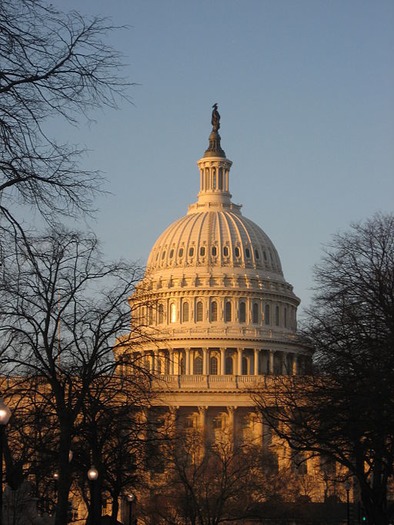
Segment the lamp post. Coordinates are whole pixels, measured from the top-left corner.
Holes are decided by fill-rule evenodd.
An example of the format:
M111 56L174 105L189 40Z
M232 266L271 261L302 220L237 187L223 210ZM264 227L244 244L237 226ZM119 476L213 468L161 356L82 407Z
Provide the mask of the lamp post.
M351 485L349 481L346 481L344 486L345 486L346 493L347 517L347 525L350 525L350 498L349 496Z
M6 405L2 399L0 399L0 525L3 525L3 452L4 438L5 428L11 416L11 412L7 405Z
M135 497L133 493L129 493L126 495L126 499L129 505L128 512L129 519L128 520L128 524L131 525L132 525L133 506L133 502L135 499Z
M88 471L87 476L90 482L91 488L91 496L89 517L89 521L90 525L98 525L98 515L97 504L96 485L95 481L97 481L99 474L98 470L92 465Z

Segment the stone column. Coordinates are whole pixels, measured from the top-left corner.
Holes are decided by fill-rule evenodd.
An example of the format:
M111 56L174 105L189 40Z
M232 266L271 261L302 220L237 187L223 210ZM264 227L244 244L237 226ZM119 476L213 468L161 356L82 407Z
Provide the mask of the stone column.
M259 355L259 351L258 349L254 349L254 375L258 375L258 369Z
M203 348L202 351L203 369L202 371L203 375L207 375L207 369L208 371L207 362L208 356L207 358L208 352L206 348Z
M237 358L238 356L237 363L237 375L242 375L242 358L243 350L242 348L238 348L237 351Z
M203 449L203 454L205 454L205 450L207 439L207 423L206 419L207 407L201 406L198 407L199 417L199 429L201 433L204 450Z
M269 350L269 374L272 375L274 374L274 352L273 350Z
M236 435L235 430L235 411L237 407L232 406L228 406L227 408L228 418L228 433L229 441L234 447L235 443L235 439Z
M220 355L221 359L220 364L220 373L223 377L225 374L225 350L226 349L222 348L220 350Z
M191 353L190 348L185 348L185 373L186 375L190 375L190 355Z

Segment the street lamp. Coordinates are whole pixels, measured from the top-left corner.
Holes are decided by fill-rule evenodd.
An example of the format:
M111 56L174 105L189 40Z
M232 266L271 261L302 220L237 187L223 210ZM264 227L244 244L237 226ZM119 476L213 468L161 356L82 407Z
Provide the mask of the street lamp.
M11 412L7 405L6 405L2 399L0 399L0 525L4 524L3 523L3 463L3 449L5 428L11 416Z
M97 497L96 492L96 486L95 481L97 481L99 474L98 470L92 465L88 471L87 476L90 482L91 488L90 515L90 520L89 518L90 525L98 525Z
M132 525L133 503L133 502L135 499L135 497L133 493L128 493L126 496L126 500L128 501L129 505L129 521L128 519L129 525Z
M345 485L346 495L347 513L347 525L350 525L350 498L349 496L351 485L349 481L346 481L344 487Z

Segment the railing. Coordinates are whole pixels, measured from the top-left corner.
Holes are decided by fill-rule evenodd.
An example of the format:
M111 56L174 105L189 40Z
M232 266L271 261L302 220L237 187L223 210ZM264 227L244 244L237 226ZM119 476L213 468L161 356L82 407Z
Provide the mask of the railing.
M154 389L167 389L171 390L178 389L192 390L205 388L210 390L214 389L221 390L226 389L230 390L237 389L249 389L255 387L265 387L271 380L270 376L262 375L243 375L239 376L235 375L162 375L159 380L153 382Z

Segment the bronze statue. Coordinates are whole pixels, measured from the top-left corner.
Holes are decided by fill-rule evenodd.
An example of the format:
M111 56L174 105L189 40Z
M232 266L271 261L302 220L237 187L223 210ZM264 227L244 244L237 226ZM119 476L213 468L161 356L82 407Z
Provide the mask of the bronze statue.
M211 121L212 127L212 131L218 132L217 131L219 130L220 126L220 115L217 109L218 105L216 102L212 107L213 108Z

